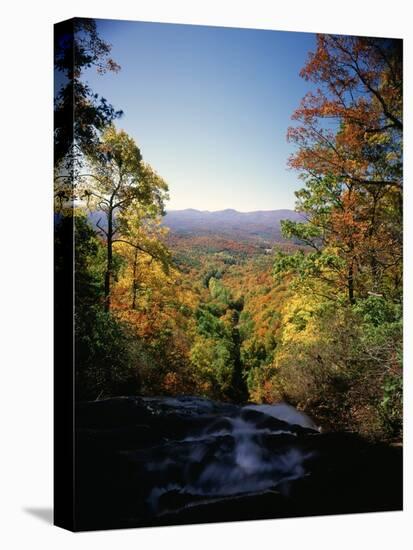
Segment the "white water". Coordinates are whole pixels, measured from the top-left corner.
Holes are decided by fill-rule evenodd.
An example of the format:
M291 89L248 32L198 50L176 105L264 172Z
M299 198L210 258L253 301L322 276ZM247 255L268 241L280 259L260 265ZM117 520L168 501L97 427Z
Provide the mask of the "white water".
M306 428L316 429L314 422L305 414L284 403L274 405L250 405L241 409L241 415L231 416L221 416L216 424L216 418L195 433L189 433L185 438L169 442L160 454L151 458L150 470L160 475L170 468L180 481L170 480L153 488L148 498L148 502L153 509L158 509L163 495L173 491L182 494L196 495L211 498L260 492L275 489L288 491L288 482L308 475L305 462L313 455L297 447L294 442L298 437L294 425ZM261 427L263 415L290 423L290 425L266 425ZM275 438L291 436L287 446L280 438L280 445L267 443ZM245 410L257 411L261 415L243 418Z
M310 417L304 413L296 409L292 406L286 403L278 403L273 405L264 404L256 405L248 405L243 409L255 410L291 424L300 426L306 428L314 429L319 431L319 429Z

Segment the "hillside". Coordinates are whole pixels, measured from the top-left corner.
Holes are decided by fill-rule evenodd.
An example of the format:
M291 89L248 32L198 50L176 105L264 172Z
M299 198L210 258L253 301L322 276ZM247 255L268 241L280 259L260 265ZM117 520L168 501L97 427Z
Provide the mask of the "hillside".
M233 238L252 239L260 238L280 241L284 240L281 234L280 221L284 219L297 220L301 219L301 215L291 210L277 210L242 212L231 209L227 209L219 211L201 211L193 209L169 210L164 218L163 223L170 228L173 233L184 235L205 235L218 234Z

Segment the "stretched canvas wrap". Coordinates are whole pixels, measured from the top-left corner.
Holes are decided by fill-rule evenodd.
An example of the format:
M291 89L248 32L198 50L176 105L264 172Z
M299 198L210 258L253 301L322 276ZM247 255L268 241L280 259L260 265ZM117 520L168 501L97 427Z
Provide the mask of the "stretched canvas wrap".
M55 524L73 531L402 510L402 41L398 39L76 18L55 25Z

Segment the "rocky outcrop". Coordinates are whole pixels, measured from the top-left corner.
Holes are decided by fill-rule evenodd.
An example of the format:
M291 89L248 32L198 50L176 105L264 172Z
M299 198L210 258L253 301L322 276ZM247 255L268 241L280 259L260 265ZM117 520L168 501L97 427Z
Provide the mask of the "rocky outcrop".
M392 510L402 509L402 450L367 442L355 434L343 433L319 433L309 418L284 406L267 407L253 406L241 407L193 397L169 398L126 397L79 404L76 411L76 473L77 529L88 529L193 523Z

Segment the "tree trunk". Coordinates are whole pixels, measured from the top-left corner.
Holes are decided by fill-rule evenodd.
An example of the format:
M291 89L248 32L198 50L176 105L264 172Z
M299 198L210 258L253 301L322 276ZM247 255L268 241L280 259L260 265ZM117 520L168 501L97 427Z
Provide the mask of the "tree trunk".
M132 293L132 302L131 307L133 310L136 309L136 297L138 285L137 280L137 266L138 250L136 247L135 250L134 260L133 267L133 272Z
M111 208L108 213L107 245L107 262L105 275L104 296L104 308L106 312L110 312L111 302L110 298L111 288L111 282L113 266L113 253L112 249L113 243L113 212Z
M379 266L377 258L375 245L376 223L376 215L377 205L379 198L376 194L373 194L373 201L372 212L368 234L369 238L370 261L370 265L372 280L372 291L377 292L379 288Z
M355 303L354 292L354 277L353 266L353 262L350 263L348 270L347 282L348 286L348 298L350 303L353 304Z

